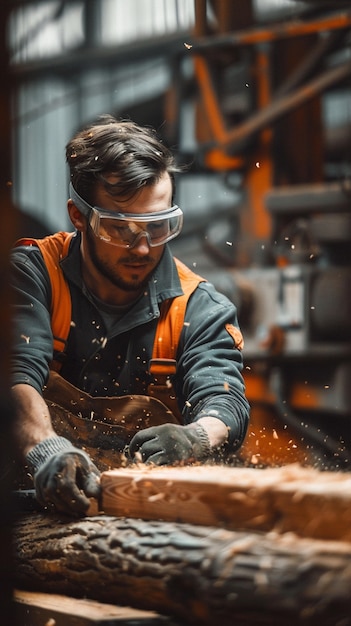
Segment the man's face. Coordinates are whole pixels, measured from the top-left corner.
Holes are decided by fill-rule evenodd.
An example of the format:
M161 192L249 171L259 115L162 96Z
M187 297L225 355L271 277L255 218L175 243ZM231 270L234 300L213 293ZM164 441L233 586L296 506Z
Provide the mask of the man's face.
M164 249L164 245L150 247L146 236L142 236L132 248L124 248L112 245L96 236L90 226L88 226L83 241L83 257L89 274L88 287L101 299L112 302L118 301L118 292L123 291L121 300L126 301L131 300L138 296L161 259ZM172 185L169 175L166 173L155 185L142 189L134 199L122 201L108 194L100 184L96 191L95 205L104 210L124 213L145 214L158 212L170 207L172 198ZM112 285L117 288L111 298L109 294Z

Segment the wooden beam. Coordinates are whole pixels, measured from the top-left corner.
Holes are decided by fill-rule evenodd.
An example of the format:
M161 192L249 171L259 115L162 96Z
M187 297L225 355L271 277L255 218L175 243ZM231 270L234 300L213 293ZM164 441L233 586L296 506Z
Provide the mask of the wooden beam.
M223 527L234 530L293 532L301 536L332 540L351 541L351 473L322 472L293 465L261 470L250 468L233 468L218 466L197 466L189 468L122 468L105 472L101 476L102 492L102 509L106 514L139 518L146 520L161 520Z

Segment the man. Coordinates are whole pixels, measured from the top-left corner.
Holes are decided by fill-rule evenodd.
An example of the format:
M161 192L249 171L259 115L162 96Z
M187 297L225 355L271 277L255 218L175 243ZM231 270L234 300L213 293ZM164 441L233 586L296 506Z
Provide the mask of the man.
M13 361L13 396L17 413L16 439L22 456L33 472L37 498L43 504L68 513L84 514L89 505L89 497L99 496L99 471L88 454L55 429L43 394L53 363L60 364L60 377L82 392L81 399L107 397L138 405L138 417L130 420L130 429L123 440L128 458L157 465L201 462L214 456L218 450L230 453L240 446L246 433L249 412L242 377L241 338L234 305L207 283L173 259L167 243L181 231L182 211L173 205L175 164L173 156L152 131L128 121L118 121L110 116L103 116L97 122L77 133L67 145L66 156L70 171L70 195L68 213L75 230L74 236L63 233L38 241L20 241L14 249L12 257L16 304ZM185 297L184 313L170 360L170 338L166 330ZM171 365L162 391L169 389L163 417L152 422L154 408L161 406L157 395L162 374ZM126 430L125 417L117 410L114 418L121 433ZM97 425L92 411L83 424ZM156 377L153 382L152 367L156 363ZM161 317L166 323L160 332Z

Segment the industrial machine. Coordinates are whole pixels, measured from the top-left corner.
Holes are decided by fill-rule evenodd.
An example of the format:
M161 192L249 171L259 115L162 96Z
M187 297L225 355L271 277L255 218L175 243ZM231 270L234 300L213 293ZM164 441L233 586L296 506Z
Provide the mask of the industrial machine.
M196 211L182 239L174 245L175 252L191 264L196 256L196 270L205 274L238 305L240 322L245 338L244 375L252 411L251 427L239 458L246 463L261 466L297 462L322 468L348 469L351 464L351 124L351 65L350 61L351 13L344 2L295 2L296 15L283 19L258 22L254 17L254 3L212 1L213 19L209 20L207 2L196 2L196 29L175 69L176 77L169 101L178 103L178 110L169 112L168 118L177 120L181 146L187 109L196 110L193 118L194 152L186 148L182 156L187 163L192 156L191 176L205 175L209 180L220 179L223 193L238 195L224 208L213 202ZM189 77L186 55L191 55L194 71ZM189 146L189 126L182 144Z

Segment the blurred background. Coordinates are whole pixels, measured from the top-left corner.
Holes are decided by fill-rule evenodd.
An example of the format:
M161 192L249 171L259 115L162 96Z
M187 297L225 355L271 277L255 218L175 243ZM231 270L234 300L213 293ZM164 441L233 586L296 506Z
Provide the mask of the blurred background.
M18 234L34 236L71 228L66 211L68 179L64 156L65 144L77 129L103 112L154 127L186 168L177 179L177 201L186 216L183 234L171 245L175 255L208 279L236 303L245 340L245 378L253 421L240 459L257 466L297 461L322 467L344 468L350 466L351 398L351 16L350 2L314 0L54 0L28 1L14 0L7 2L6 26L11 110L11 198L19 213Z
M12 411L9 395L8 366L11 333L7 263L10 246L17 236L41 236L71 227L67 217L68 175L64 156L66 143L77 129L104 112L154 127L186 168L177 179L177 202L185 213L184 232L172 245L173 252L235 302L245 340L243 373L252 410L250 430L237 462L257 467L298 462L323 469L350 470L351 458L351 7L347 0L2 0L0 8L0 162L1 245L0 250L0 505L0 602L6 626L14 623L10 607L11 573L11 483L2 466L10 450Z

